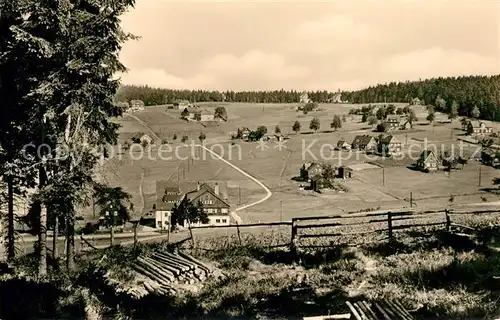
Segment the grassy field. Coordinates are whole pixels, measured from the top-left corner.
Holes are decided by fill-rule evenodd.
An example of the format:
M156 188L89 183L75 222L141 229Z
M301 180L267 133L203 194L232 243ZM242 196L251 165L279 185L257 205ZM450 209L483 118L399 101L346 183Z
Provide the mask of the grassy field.
M492 186L492 179L499 174L491 167L482 167L481 186L478 185L479 164L471 161L461 170L452 172L451 177L445 172L430 174L410 170L406 166L414 161L407 158L403 161L393 162L367 155L330 150L341 138L350 142L358 134L378 135L368 125L361 123L358 116L350 117L337 132L331 132L329 124L334 114L347 114L354 105L325 104L320 106L322 110L305 115L296 111L296 104L217 104L225 106L228 113L228 122L220 122L219 126L206 128L197 123L180 120L180 110L168 110L158 107L151 107L133 114L145 123L158 136L169 141L173 150L179 146L179 154L186 158L191 149L182 147L178 140L184 135L196 143L201 132L206 134L208 147L263 182L273 193L272 197L260 204L238 213L245 222L263 222L285 220L298 216L330 214L372 208L395 208L408 206L410 191L418 207L447 205L450 194L455 194L455 203L470 202L481 202L483 197L490 201L495 199L481 190ZM133 195L134 204L143 211L149 210L154 200L156 180L184 181L225 180L228 186L228 194L233 208L262 198L265 194L258 185L224 163L206 154L195 152L199 160L181 160L172 153L174 159L162 160L158 158L158 151L153 146L151 159L143 158L135 160L128 154L122 155L121 159L114 158L107 163L104 170L106 179L112 184L120 185ZM337 166L357 164L370 161L387 168L377 168L355 171L354 178L343 182L349 192L343 193L327 192L320 194L302 190L291 178L297 176L304 161L320 160ZM406 145L405 154L411 154L415 159L427 143L448 149L452 146L459 147L457 136L462 134L459 122L445 123L446 116L438 113L435 126L423 121L415 122L413 129L393 134ZM292 133L280 151L274 142L269 142L266 149L261 149L258 144L238 141L232 146L228 136L240 127L255 128L259 125L265 125L271 133L278 124L284 133ZM119 137L124 141L129 140L136 132L148 132L148 128L129 116L117 120L122 126ZM318 133L311 133L307 126L313 117L318 117L322 125ZM302 134L293 134L291 128L295 120L301 121ZM426 113L424 107L415 107L418 118L425 119ZM462 147L472 153L478 146L471 145ZM215 104L208 104L206 108L215 108ZM177 142L172 139L174 133L178 138Z

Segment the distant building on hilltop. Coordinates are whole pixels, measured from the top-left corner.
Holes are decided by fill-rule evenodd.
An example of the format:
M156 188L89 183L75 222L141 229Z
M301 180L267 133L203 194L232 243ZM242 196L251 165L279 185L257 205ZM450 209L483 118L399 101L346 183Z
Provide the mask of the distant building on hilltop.
M307 104L307 103L311 103L312 101L309 97L307 92L303 92L300 97L300 103Z

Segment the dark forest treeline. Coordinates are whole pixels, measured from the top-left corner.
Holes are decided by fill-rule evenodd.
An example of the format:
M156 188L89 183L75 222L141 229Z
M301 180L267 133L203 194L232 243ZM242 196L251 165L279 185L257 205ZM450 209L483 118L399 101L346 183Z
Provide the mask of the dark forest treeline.
M281 90L269 91L240 91L242 92L226 91L184 90L179 90L156 88L145 86L137 86L125 85L121 87L116 96L116 101L142 100L147 105L156 105L172 103L178 100L187 100L191 102L222 102L220 101L233 102L262 103L299 103L302 92ZM335 94L325 91L308 92L309 98L317 102L328 102Z
M362 90L344 93L342 99L354 103L399 102L407 103L414 98L419 98L426 104L435 106L436 110L442 112L449 113L454 102L458 107L458 114L462 116L471 116L471 112L476 105L480 112L480 118L490 120L500 121L500 75L493 76L478 76L435 78L421 81L392 83L370 87ZM435 103L439 96L447 103Z
M469 116L476 105L480 112L480 118L484 119L500 121L500 76L477 76L436 78L412 82L393 82L388 84L372 86L361 90L349 92L342 92L341 99L354 103L398 102L407 103L418 97L425 104L435 106L436 111L449 113L453 104L458 107L458 114L462 116ZM188 100L192 102L221 102L274 103L299 103L302 92L281 90L269 91L245 91L239 92L229 91L179 90L156 88L145 86L133 86L127 85L121 87L116 96L116 101L128 101L136 99L141 100L147 105L155 105L175 102L177 100ZM307 92L310 99L317 103L329 102L336 93L324 91L316 91L314 92ZM440 103L436 102L439 97Z

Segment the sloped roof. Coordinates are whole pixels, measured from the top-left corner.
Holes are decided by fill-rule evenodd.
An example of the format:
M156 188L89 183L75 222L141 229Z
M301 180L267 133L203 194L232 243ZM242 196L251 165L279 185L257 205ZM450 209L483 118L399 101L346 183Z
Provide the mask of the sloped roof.
M380 143L383 144L390 144L392 142L400 142L397 138L391 135L387 136L386 136L381 139Z
M172 209L175 203L169 201L181 201L181 191L178 186L174 184L164 180L159 180L161 181L156 181L156 209L159 210L167 211Z
M375 137L368 135L359 135L355 137L352 143L354 145L366 145Z
M322 165L316 162L315 162L311 163L311 164L307 166L306 171L309 171L318 167L321 168L322 168Z
M433 151L429 150L426 150L422 151L422 152L420 156L420 161L425 162L430 156L434 154Z
M187 193L186 192L186 196L189 200L194 201L204 194L208 192L225 204L229 207L230 206L226 199L224 199L224 197L220 192L220 185L219 188L219 195L216 194L214 188L207 184L208 183L204 183L200 185L200 190L195 189Z

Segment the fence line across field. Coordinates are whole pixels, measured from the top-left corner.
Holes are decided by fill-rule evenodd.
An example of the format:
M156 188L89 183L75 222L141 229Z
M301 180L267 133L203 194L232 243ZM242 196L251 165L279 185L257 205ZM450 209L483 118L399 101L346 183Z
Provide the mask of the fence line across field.
M263 233L271 233L271 238L279 237L281 239L289 232L289 236L284 237L288 239L284 243L261 245L267 248L289 247L293 253L299 248L320 247L329 247L324 245L299 244L300 239L344 237L373 234L387 234L382 240L395 238L394 233L412 228L444 226L444 230L450 232L452 227L459 227L473 230L472 227L453 222L453 217L462 216L475 216L483 214L500 214L500 209L492 210L460 210L442 209L417 211L405 209L398 210L356 213L324 216L297 217L289 221L211 226L190 227L188 237L176 243L180 244L190 241L192 246L201 250L215 250L197 246L195 239L206 237L211 238L215 235L209 233L197 234L197 231L216 229L234 230L231 235L217 236L221 239L225 238L225 244L229 245L227 239L234 237L240 246L244 246L244 235L261 238ZM330 231L314 233L314 231L328 228L357 227L363 227L369 225L379 227L372 230L348 231ZM140 242L153 242L160 239L165 240L165 236L157 236L124 243L122 245L134 244ZM258 228L266 229L259 236L254 232L245 230ZM344 219L363 220L358 222L346 221ZM335 220L327 223L316 223L325 220ZM85 241L87 246L91 248L90 242ZM426 219L432 220L427 222L421 221ZM406 224L398 224L403 221Z

